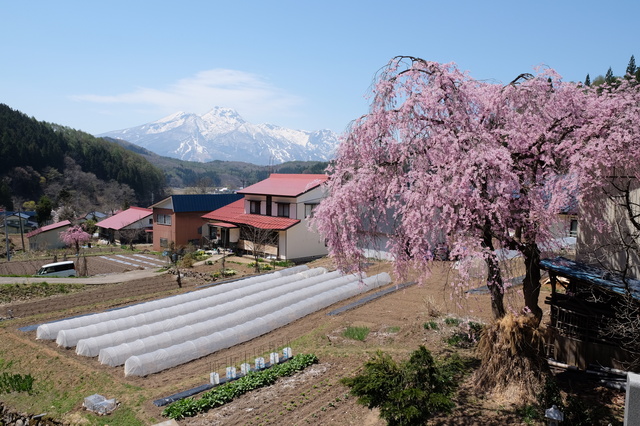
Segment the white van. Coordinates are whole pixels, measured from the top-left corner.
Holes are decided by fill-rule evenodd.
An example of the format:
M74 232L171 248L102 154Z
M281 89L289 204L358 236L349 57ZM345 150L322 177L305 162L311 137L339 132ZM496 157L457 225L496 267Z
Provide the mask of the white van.
M65 261L61 262L46 264L41 267L36 274L36 276L66 277L75 277L76 273L75 266L73 261Z

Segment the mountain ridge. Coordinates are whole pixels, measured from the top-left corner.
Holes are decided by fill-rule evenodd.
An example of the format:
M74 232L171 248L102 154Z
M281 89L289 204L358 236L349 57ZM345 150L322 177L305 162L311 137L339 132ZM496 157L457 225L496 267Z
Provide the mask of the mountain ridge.
M339 142L336 133L326 129L312 131L294 130L271 124L252 124L243 119L237 111L226 107L215 107L202 115L180 111L154 121L125 129L107 132L96 136L124 140L160 155L189 161L208 162L216 160L248 162L259 165L277 164L292 161L328 161L332 159Z

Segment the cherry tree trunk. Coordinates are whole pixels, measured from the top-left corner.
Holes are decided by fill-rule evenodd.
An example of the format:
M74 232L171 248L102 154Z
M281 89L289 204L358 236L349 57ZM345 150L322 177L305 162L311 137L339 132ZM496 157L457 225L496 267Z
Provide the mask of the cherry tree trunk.
M489 290L491 294L491 307L495 319L499 319L505 316L506 312L505 311L503 299L504 297L504 285L501 273L500 267L494 254L494 248L491 235L489 231L489 227L488 224L485 228L483 236L483 245L490 250L490 254L486 259L488 269L487 284Z
M527 243L522 251L525 265L525 276L523 282L523 288L525 307L529 309L536 319L538 326L541 320L543 312L538 303L541 286L540 285L541 274L540 271L540 251L536 243Z

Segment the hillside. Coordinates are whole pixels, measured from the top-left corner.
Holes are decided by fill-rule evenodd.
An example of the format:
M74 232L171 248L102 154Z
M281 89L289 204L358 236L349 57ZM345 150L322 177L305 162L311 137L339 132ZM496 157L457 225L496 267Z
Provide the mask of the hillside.
M0 103L0 204L12 210L14 200L37 200L45 194L57 205L63 204L81 194L94 196L80 204L100 204L100 197L115 187L129 189L134 193L122 192L121 202L148 204L150 200L164 196L165 178L161 170L139 155L125 149L119 145L64 126L39 121Z
M255 183L268 177L270 173L323 173L329 163L321 161L292 161L270 166L263 166L245 162L216 160L204 163L177 159L159 155L147 149L123 140L107 137L103 139L116 143L133 152L137 153L162 170L166 176L168 186L178 188L197 186L204 179L210 179L209 186L238 188Z

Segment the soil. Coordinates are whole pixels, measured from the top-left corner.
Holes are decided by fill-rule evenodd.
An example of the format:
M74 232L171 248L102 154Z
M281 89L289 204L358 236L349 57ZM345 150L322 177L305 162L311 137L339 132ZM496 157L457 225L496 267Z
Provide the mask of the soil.
M448 316L485 323L492 319L488 294L474 294L462 301L452 297L448 279L450 265L443 263L424 286L412 285L337 315L328 315L331 311L361 298L357 297L312 314L286 326L245 343L147 377L123 377L122 368L103 367L96 359L77 356L73 350L60 348L53 342L35 340L35 331L19 331L25 326L108 309L197 289L212 282L212 274L222 269L218 261L185 270L179 288L175 274L154 272L150 277L104 285L87 285L87 289L78 293L37 300L21 301L0 306L0 317L10 309L14 318L0 323L0 355L7 357L32 352L57 362L28 363L32 375L54 381L63 378L71 368L86 378L97 372L106 373L124 387L137 389L144 398L135 408L136 416L147 424L162 421L162 408L152 404L154 400L207 383L210 371L219 371L223 377L225 368L288 346L296 353L301 351L315 353L320 359L319 363L291 377L279 380L275 385L251 392L224 406L194 417L178 421L180 425L310 424L315 425L384 425L377 412L360 405L340 382L341 378L354 375L376 350L383 350L397 359L404 359L420 345L424 345L436 356L445 356L455 350L443 339L457 330L443 321ZM457 405L452 415L434 419L431 424L482 425L526 424L516 412L516 405L508 397L498 398L476 393L468 377L461 385L456 401ZM620 419L625 393L610 391L591 384L582 384L580 389L598 398L597 404L606 404L613 418ZM255 274L247 259L231 257L226 266L239 272L234 278ZM343 332L347 326L369 327L370 333L363 342L344 338ZM88 268L93 274L122 273L122 268L91 259ZM73 425L86 414L79 403L63 418ZM388 263L374 263L367 271L369 275L392 270ZM330 259L322 259L309 264L334 269ZM514 290L507 299L515 309L521 296ZM127 395L112 395L126 404L135 405ZM431 321L437 322L438 330L427 330L423 325ZM473 349L455 349L465 356L473 357ZM34 270L34 261L28 264L13 267ZM5 274L9 265L0 264L0 274ZM46 407L31 407L32 412L46 411Z

